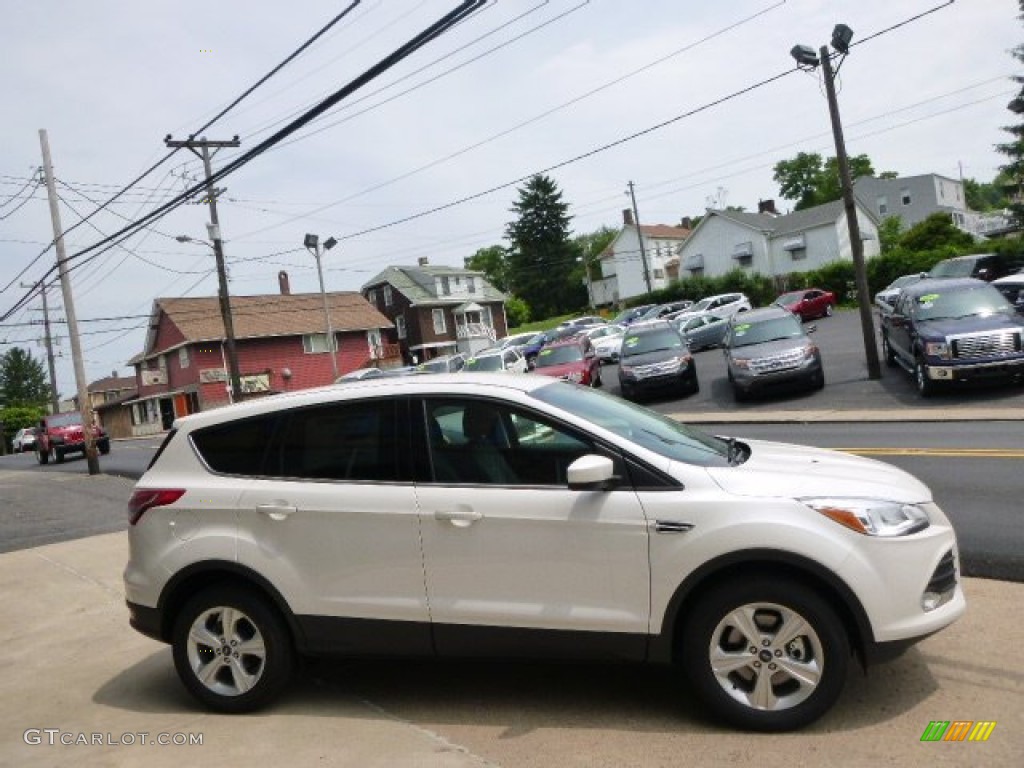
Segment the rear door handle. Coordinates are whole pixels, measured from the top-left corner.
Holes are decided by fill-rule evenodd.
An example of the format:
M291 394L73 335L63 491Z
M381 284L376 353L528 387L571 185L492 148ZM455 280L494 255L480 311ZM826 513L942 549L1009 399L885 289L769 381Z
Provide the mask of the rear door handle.
M436 520L449 522L456 527L468 527L477 521L483 518L483 514L468 508L459 508L457 509L449 509L435 510L434 515Z
M277 521L283 521L290 515L297 511L297 507L289 504L283 501L274 501L255 505L257 510L271 519Z

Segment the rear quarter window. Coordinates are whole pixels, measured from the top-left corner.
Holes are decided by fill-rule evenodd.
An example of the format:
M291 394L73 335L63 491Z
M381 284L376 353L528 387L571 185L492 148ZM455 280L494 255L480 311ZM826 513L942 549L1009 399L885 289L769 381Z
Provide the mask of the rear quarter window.
M241 420L198 430L191 435L191 440L197 452L210 469L218 473L255 476L264 474L263 468L265 455L274 433L277 417L273 414L265 416Z

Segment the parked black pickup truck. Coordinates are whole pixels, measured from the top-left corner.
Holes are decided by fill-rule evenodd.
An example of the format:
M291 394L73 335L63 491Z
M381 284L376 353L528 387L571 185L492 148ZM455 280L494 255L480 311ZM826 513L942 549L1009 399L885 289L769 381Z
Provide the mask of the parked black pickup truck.
M1024 321L999 291L988 283L972 278L953 279L925 279L903 289L892 313L882 317L882 341L885 360L891 366L900 365L913 375L918 392L923 398L933 394L942 384L994 377L1024 378Z

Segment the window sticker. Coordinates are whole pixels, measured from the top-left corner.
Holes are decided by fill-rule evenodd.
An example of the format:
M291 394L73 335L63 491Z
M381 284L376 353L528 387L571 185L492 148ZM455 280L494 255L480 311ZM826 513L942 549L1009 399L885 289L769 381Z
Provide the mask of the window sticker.
M932 308L936 300L940 298L940 294L936 293L922 295L917 298L917 302L921 308L928 309Z
M639 337L633 336L625 339L623 343L626 347L632 348L636 346L639 342Z
M745 335L751 326L749 323L747 323L734 326L734 335L738 337Z
M543 357L548 356L552 354L552 349L548 348L540 350L539 355Z

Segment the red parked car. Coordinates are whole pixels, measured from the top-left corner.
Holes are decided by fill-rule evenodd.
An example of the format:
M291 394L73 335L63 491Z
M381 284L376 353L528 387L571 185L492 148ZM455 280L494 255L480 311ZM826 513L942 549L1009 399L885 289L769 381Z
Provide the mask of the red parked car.
M773 303L797 315L804 321L832 315L836 301L835 293L815 288L787 292L777 298Z
M36 431L35 451L37 462L42 465L50 463L62 463L68 453L79 452L85 455L85 436L80 412L65 412L48 415L42 418ZM103 427L95 426L92 429L95 442L99 452L105 455L110 452L110 439Z
M601 366L592 343L588 338L581 336L575 336L552 342L540 349L535 360L534 372L540 374L563 379L572 382L594 387L601 387Z

